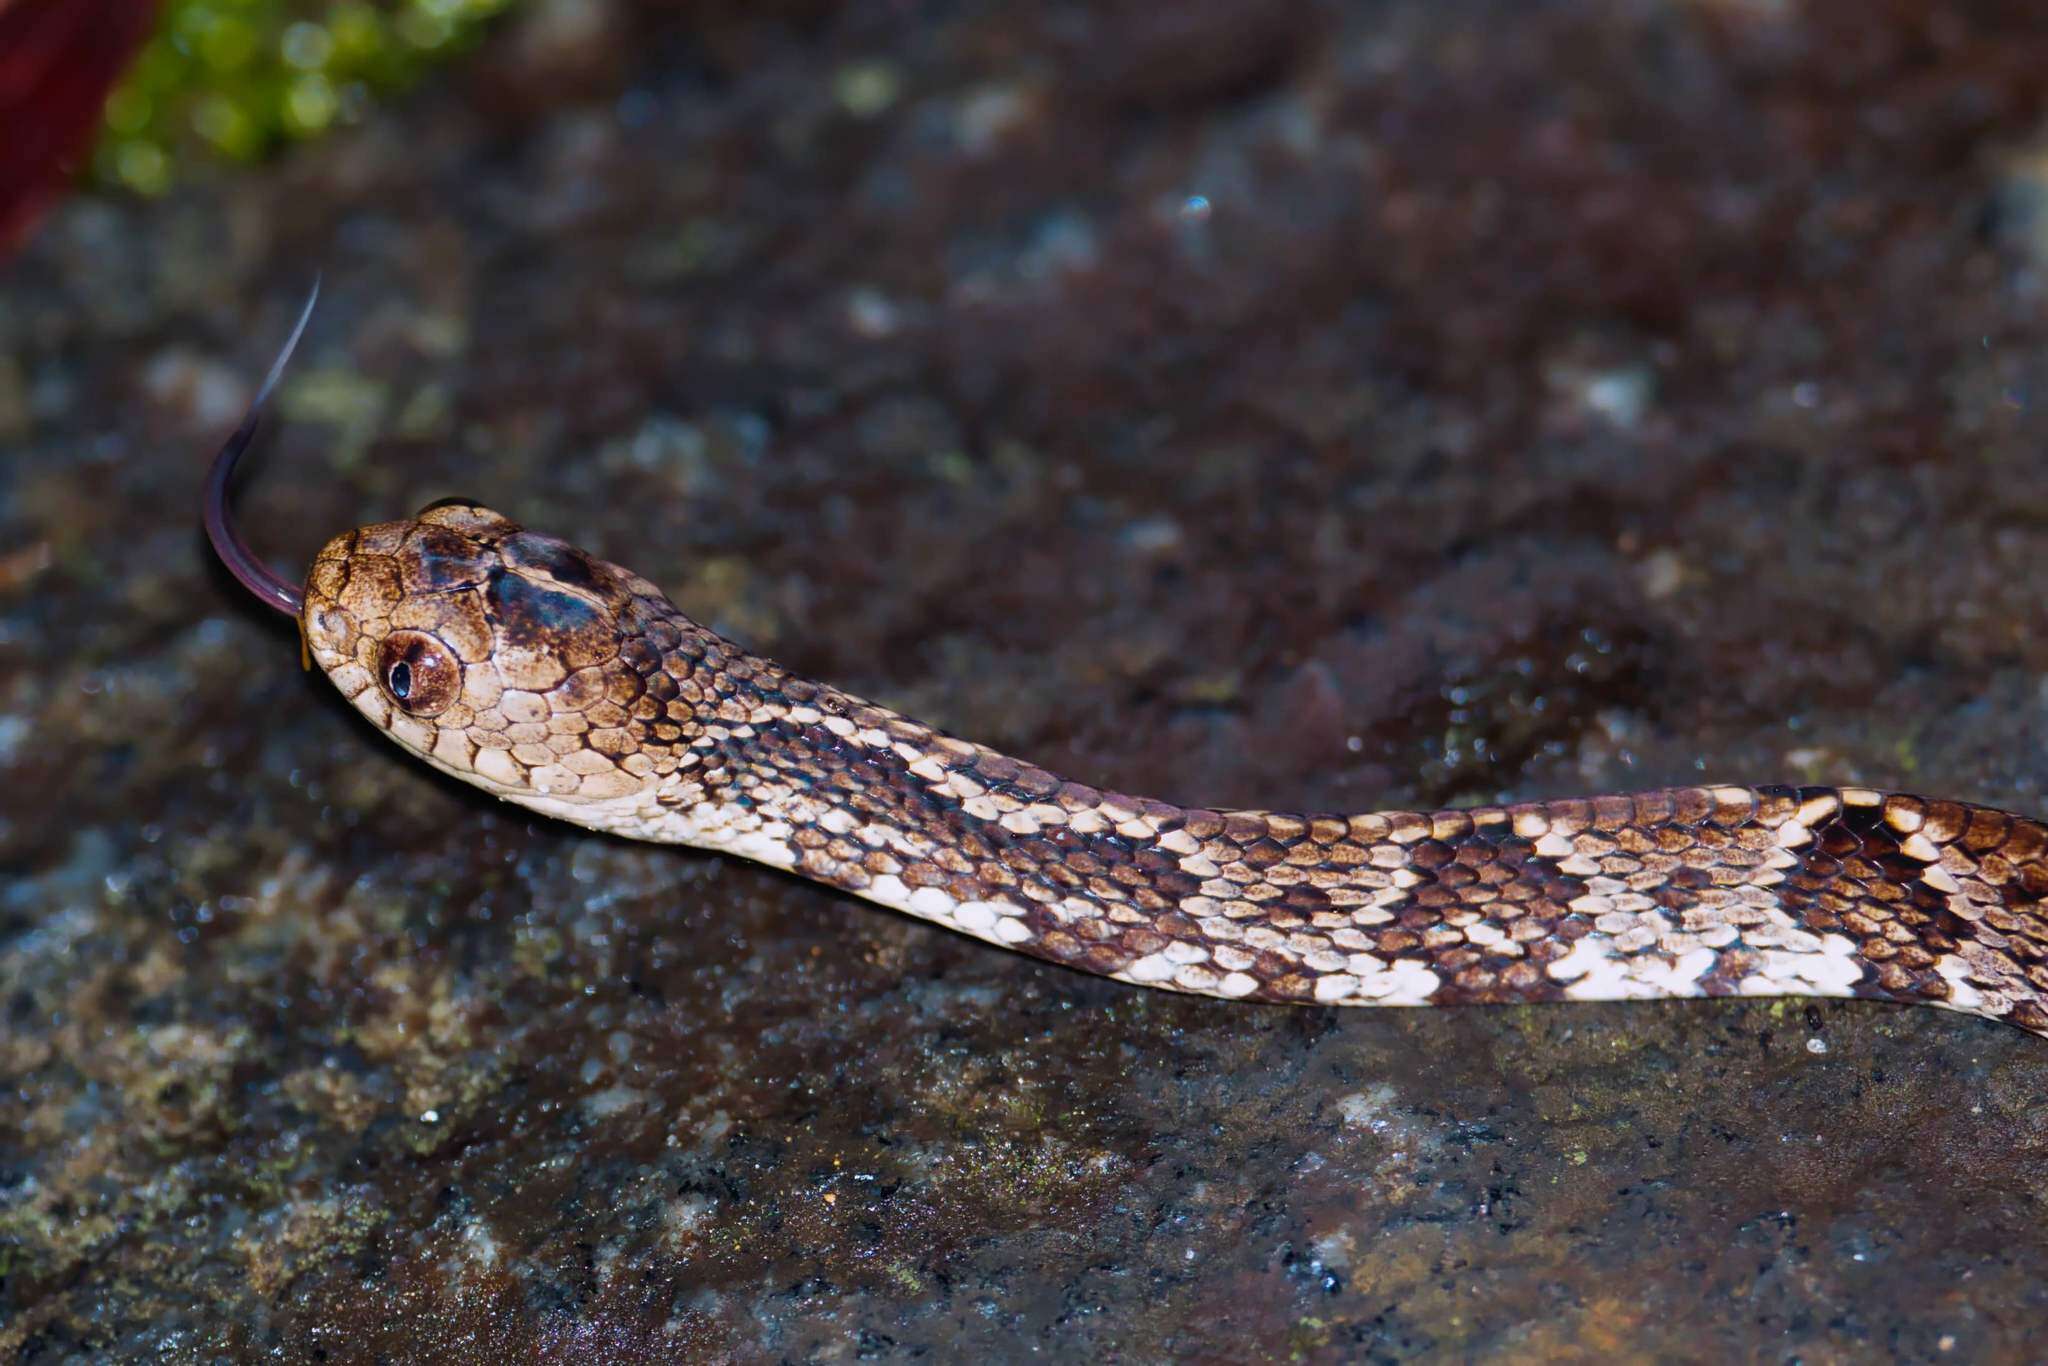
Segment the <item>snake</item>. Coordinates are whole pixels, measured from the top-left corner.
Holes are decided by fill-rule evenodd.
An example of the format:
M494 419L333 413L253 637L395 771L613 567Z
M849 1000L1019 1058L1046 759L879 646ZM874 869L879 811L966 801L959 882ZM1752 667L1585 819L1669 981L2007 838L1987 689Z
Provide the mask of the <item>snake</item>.
M1126 983L1240 1001L1396 1006L1730 997L1855 997L1946 1008L2048 1033L2048 826L1992 807L1862 787L1720 784L1429 811L1316 814L1186 807L1075 782L793 672L694 622L646 578L466 499L441 499L411 517L349 529L319 549L301 585L282 578L255 554L227 511L230 480L317 299L318 285L239 426L218 451L205 484L204 526L223 564L264 603L296 619L305 653L368 722L428 766L533 812L630 839L698 847L756 861L1006 949Z

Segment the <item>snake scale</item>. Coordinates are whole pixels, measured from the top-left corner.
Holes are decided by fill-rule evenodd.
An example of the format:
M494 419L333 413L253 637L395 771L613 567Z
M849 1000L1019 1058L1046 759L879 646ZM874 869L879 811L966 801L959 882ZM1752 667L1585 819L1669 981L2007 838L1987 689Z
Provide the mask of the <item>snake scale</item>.
M296 617L311 657L356 708L411 753L490 794L553 817L632 838L730 851L1010 949L1122 981L1239 1000L1401 1006L1746 995L1863 997L1939 1006L2048 1032L2048 826L1985 807L1854 787L1710 786L1444 811L1325 815L1187 808L1079 784L790 672L694 623L646 579L463 499L339 535L318 552L301 590L261 564L226 517L226 488L307 317L305 313L241 426L222 448L208 481L206 527L224 563L265 602Z

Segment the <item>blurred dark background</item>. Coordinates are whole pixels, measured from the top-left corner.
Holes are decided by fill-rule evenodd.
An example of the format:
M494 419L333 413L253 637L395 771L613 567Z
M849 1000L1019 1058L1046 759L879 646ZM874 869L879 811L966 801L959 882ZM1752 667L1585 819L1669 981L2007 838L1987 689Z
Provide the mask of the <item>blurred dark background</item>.
M1362 4L626 3L203 6L166 5L103 121L55 135L0 292L0 1351L29 1362L95 1355L355 1360L1470 1359L2026 1359L2048 1300L2048 1049L1989 1022L1854 1003L1718 1002L1423 1012L1256 1009L1141 991L1041 966L750 866L534 822L404 760L299 667L293 634L213 567L197 530L198 481L319 269L326 293L238 503L255 544L293 575L330 534L460 492L635 567L702 621L798 668L1088 781L1188 802L1334 811L1620 790L1696 780L1862 782L2048 812L2048 460L2048 10L2015 0L1388 0ZM59 70L0 53L0 103Z

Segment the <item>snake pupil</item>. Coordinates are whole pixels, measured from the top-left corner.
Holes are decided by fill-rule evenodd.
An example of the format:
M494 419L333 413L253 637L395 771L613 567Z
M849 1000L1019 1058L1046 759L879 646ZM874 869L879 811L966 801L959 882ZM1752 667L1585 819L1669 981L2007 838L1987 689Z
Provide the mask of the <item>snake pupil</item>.
M393 696L401 702L406 700L411 692L412 672L409 664L401 660L392 665L389 675L390 690Z

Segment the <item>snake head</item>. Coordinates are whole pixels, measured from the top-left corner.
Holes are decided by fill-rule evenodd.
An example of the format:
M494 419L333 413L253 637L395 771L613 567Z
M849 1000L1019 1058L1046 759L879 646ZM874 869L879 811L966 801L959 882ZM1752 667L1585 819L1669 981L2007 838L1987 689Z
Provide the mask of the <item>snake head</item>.
M402 744L441 768L496 794L542 808L628 798L649 786L637 740L647 709L647 682L631 661L635 600L657 591L636 576L466 500L443 500L410 519L366 526L333 539L318 553L305 584L302 626L311 656L357 709Z

